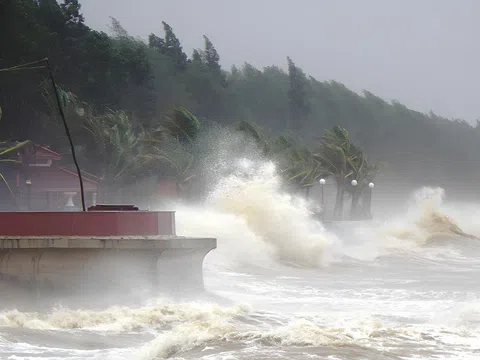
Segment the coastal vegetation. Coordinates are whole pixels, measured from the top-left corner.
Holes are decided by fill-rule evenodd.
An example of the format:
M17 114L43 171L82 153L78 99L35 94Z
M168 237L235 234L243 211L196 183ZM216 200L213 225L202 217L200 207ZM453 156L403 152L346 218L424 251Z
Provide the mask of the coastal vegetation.
M246 62L241 68L222 69L219 53L212 40L204 35L202 47L187 55L169 23L152 24L153 33L145 40L132 36L112 17L110 34L93 30L85 24L79 0L0 0L0 7L5 10L0 23L0 70L48 57L62 95L63 104L83 169L98 176L105 189L121 189L149 176L172 179L176 183L179 193L188 198L198 178L197 171L202 155L196 144L198 135L213 127L229 128L252 139L266 158L274 160L285 183L294 191L301 192L306 196L319 179L330 177L337 187L335 217L342 217L345 196L351 198L351 217L366 217L361 198L368 193L368 183L375 179L382 163L379 181L400 178L404 184L415 186L435 182L448 189L450 183L466 190L474 185L466 179L478 176L480 128L458 119L447 119L432 113L426 114L410 109L396 101L388 102L368 91L359 94L334 81L321 81L304 73L294 61L295 53L286 57L285 68L274 65L259 69ZM48 76L41 68L37 70L0 72L0 129L4 140L21 142L25 139L50 146L63 154L68 154L68 146L58 114ZM358 181L358 187L350 186L352 178Z

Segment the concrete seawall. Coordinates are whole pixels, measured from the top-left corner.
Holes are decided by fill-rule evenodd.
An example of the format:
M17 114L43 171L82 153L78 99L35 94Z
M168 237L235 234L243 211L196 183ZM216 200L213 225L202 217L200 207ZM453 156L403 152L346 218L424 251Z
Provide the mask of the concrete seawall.
M203 260L210 251L216 248L216 238L189 238L175 235L175 218L173 212L133 212L122 212L42 213L0 213L0 284L9 284L33 291L37 297L47 297L51 295L66 295L71 296L93 294L122 293L148 290L156 293L186 291L198 292L203 289Z
M86 293L97 291L129 289L136 287L143 287L159 291L198 290L203 289L203 260L207 253L216 248L216 240L207 238L189 238L166 236L152 236L148 237L33 237L26 238L16 237L0 237L0 280L30 287L41 295L69 293Z

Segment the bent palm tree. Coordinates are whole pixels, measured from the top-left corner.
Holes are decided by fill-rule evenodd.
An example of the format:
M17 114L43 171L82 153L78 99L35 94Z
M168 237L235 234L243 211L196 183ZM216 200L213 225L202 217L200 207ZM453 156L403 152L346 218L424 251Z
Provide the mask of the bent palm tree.
M99 116L88 116L84 118L83 128L90 137L90 142L86 150L100 162L100 174L101 184L108 189L116 191L127 185L135 181L140 174L142 170L137 158L141 151L144 134L143 129L135 130L131 121L124 111L109 111L107 114Z
M378 165L369 163L366 155L361 148L354 145L351 141L347 130L335 125L331 131L327 130L325 134L321 137L319 150L316 155L320 161L324 164L325 168L335 179L337 187L337 193L334 214L335 218L342 219L343 211L344 196L346 192L350 192L352 196L351 218L355 218L357 214L357 209L358 203L363 191L370 181L372 181L378 170ZM357 186L353 187L349 185L352 179L357 180Z
M349 157L351 157L352 146L351 145L347 130L339 127L335 126L332 131L327 130L325 134L320 139L320 146L315 156L323 164L325 169L335 180L337 188L336 200L334 210L334 217L338 219L342 218L343 210L344 196L346 189L346 179L350 176L352 172L349 166Z
M270 140L266 138L260 128L245 121L239 121L236 126L236 130L241 132L253 140L260 150L263 155L275 161L279 168L279 173L287 184L291 184L297 189L302 190L306 189L306 196L308 196L309 189L314 185L318 179L326 174L325 170L322 168L321 163L306 146L297 145L290 136L282 135L273 140Z
M177 188L177 193L184 194L191 181L195 176L193 171L196 157L174 138L169 139L171 140L158 144L151 142L147 143L143 151L139 156L139 161L142 166L155 172L157 176L174 180Z
M155 171L157 176L167 178L174 180L179 194L185 194L187 189L195 175L194 169L198 158L195 154L193 146L199 132L201 124L197 117L184 107L174 107L172 115L163 117L160 124L146 136L142 140L142 149L139 159L141 166L149 169Z
M172 137L182 143L192 144L199 132L201 124L197 117L194 115L187 109L183 107L174 107L170 116L163 116L158 126L154 128L151 132L150 140L158 142L165 141Z
M292 183L297 188L305 191L306 198L308 196L310 188L316 184L319 178L326 177L327 173L323 167L321 162L306 146L296 145L290 140L286 141L285 137L279 137L274 143L274 148L277 153L278 161L280 165L280 172L287 183Z
M259 148L263 156L267 156L271 154L272 150L272 145L268 139L264 135L262 130L257 126L246 121L243 120L236 123L236 130L246 135L247 138L251 138Z
M363 216L370 219L370 199L371 191L368 187L368 183L373 181L375 177L378 173L379 167L378 163L373 164L369 163L367 156L362 150L358 149L357 155L350 160L350 165L353 171L349 180L357 179L357 187L347 187L347 189L351 190L352 196L351 215L351 219L355 219L359 218L358 205L360 199L362 195L366 195L362 204ZM368 194L364 194L366 190Z

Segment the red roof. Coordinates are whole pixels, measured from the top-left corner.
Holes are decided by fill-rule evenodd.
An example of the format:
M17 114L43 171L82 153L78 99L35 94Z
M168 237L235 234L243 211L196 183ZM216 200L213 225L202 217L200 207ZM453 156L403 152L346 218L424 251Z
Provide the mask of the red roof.
M36 152L35 151L35 156L38 158L43 158L55 160L61 160L63 156L47 147L38 145L39 144L34 144Z

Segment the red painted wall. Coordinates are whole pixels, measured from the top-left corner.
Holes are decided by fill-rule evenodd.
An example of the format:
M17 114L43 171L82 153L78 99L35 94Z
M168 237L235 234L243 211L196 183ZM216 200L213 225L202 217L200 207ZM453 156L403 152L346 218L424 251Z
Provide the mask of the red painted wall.
M136 236L175 235L175 212L158 212L130 211L120 212L92 211L90 212L0 212L0 236Z

